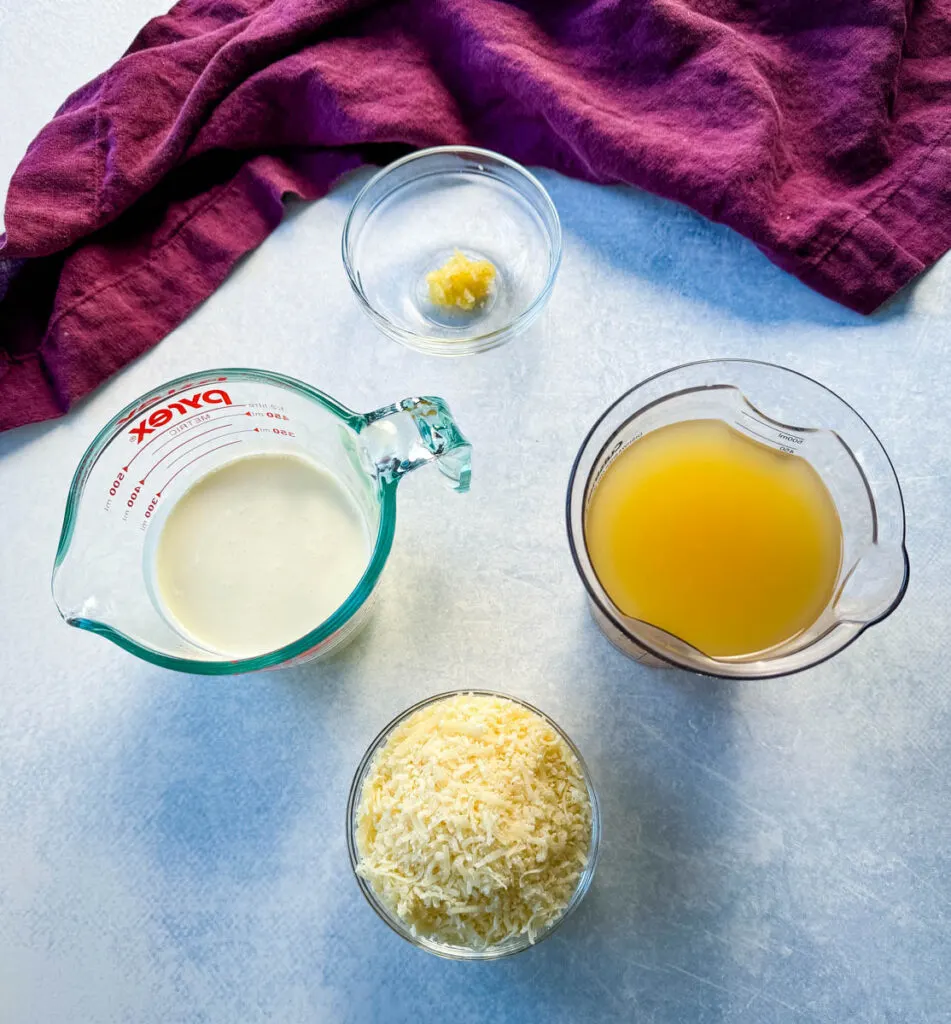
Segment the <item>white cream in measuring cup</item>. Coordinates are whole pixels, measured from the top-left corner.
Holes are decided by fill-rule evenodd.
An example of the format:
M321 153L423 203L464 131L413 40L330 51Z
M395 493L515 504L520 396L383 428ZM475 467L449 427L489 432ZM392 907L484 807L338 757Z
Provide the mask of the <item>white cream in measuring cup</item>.
M365 622L394 538L397 487L404 474L432 461L456 491L468 490L470 449L443 400L416 396L362 415L298 380L263 370L221 369L180 377L133 401L105 426L83 455L70 487L52 580L54 600L67 623L101 635L141 658L168 668L207 674L230 674L272 668L322 656L341 647Z
M216 469L199 479L177 500L166 516L155 548L152 578L155 599L172 625L198 645L230 657L251 657L275 650L299 638L332 614L355 588L369 559L370 544L360 511L343 485L329 471L298 455L256 454L241 457Z

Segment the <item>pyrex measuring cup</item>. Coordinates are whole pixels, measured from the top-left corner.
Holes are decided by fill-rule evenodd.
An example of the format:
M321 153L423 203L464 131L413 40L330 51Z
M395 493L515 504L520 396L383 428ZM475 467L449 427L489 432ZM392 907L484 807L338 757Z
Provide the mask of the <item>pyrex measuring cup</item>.
M716 676L760 679L800 671L834 655L898 607L907 587L909 566L905 543L904 507L898 480L885 449L862 417L829 389L800 373L767 363L739 360L693 362L655 375L629 391L604 412L589 433L572 467L567 500L567 523L572 556L589 595L593 614L602 631L624 653L648 664L673 665ZM592 494L605 470L622 450L648 432L675 422L715 418L764 444L808 460L821 477L835 502L842 528L842 561L831 601L812 626L778 646L743 657L710 657L672 634L621 612L604 590L593 567L585 543L585 514Z
M167 668L206 674L229 674L285 665L325 655L353 636L368 616L371 599L394 538L396 486L405 473L434 460L455 490L467 491L470 477L470 448L441 398L410 398L364 415L351 411L327 395L293 378L262 370L222 368L175 379L131 403L102 429L80 461L70 488L52 580L54 598L63 617L71 625L103 635L131 653ZM170 625L151 595L149 563L164 516L193 482L218 466L250 453L298 454L324 467L346 488L362 515L371 547L367 568L347 600L328 618L292 644L260 656L235 660L197 646Z

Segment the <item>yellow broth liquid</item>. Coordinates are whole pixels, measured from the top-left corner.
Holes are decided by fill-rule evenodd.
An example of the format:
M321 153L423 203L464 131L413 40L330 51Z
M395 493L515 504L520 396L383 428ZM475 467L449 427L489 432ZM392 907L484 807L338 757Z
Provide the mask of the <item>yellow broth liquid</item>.
M585 514L585 540L591 562L605 591L622 613L660 627L713 657L748 656L790 640L815 622L832 598L842 559L842 526L833 500L817 472L801 456L785 454L744 435L719 420L691 420L662 427L633 442L615 458L596 485Z

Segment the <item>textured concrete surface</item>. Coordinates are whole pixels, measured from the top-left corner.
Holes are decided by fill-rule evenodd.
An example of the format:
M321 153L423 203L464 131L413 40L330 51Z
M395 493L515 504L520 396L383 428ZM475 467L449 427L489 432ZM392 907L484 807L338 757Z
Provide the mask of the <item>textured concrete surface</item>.
M0 436L0 1015L4 1024L117 1024L121 1022L593 1022L623 1020L660 1024L935 1024L951 1020L951 827L949 821L951 702L946 655L951 556L947 535L951 264L947 261L869 321L834 306L770 266L750 244L682 209L627 190L596 189L544 173L567 231L564 266L544 323L515 345L469 359L441 362L402 349L376 333L355 307L339 259L339 229L362 174L313 207L301 207L184 326L62 420ZM465 498L447 492L434 471L413 474L402 487L397 543L377 615L357 643L330 664L222 681L166 673L59 622L48 579L71 471L99 426L123 404L154 384L201 366L264 365L304 378L360 410L418 392L445 395L475 446L474 490ZM564 538L563 497L573 453L602 407L646 375L684 360L729 355L775 360L815 376L849 399L871 422L895 460L907 502L912 583L901 609L832 662L788 680L736 685L635 666L609 647L589 619ZM593 768L603 803L605 839L599 874L583 907L550 942L494 966L444 963L409 947L377 920L352 881L344 843L344 805L354 766L377 729L407 704L443 688L497 686L538 703L569 731ZM23 148L67 92L117 56L156 4L0 0L0 195Z

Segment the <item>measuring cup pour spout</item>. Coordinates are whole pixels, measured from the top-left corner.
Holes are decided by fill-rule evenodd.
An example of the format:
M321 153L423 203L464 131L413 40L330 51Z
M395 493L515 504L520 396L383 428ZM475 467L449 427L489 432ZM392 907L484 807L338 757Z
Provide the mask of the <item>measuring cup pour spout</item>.
M52 579L53 597L66 623L101 635L139 657L167 668L203 674L232 674L282 666L323 656L349 640L367 619L395 534L396 494L401 477L420 466L434 462L455 492L467 492L470 480L470 447L442 398L411 397L368 413L358 413L302 381L264 370L231 368L195 373L170 381L127 406L105 426L83 455L70 487ZM245 456L291 456L329 474L350 500L367 542L365 565L359 579L336 610L285 646L250 657L212 648L186 630L164 604L157 576L157 550L168 515L190 488L208 475ZM209 571L198 558L187 572Z

